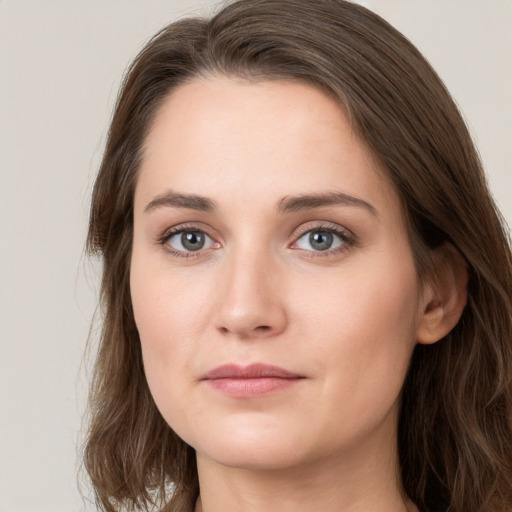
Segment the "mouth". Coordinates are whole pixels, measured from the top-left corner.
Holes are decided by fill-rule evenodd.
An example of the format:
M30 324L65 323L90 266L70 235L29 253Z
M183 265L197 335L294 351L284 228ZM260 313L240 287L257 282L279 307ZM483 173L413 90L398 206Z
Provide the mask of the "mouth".
M285 390L297 384L306 377L276 366L257 363L247 366L242 366L234 364L223 365L216 368L207 373L201 380L205 382L212 389L230 397L243 398L259 397Z

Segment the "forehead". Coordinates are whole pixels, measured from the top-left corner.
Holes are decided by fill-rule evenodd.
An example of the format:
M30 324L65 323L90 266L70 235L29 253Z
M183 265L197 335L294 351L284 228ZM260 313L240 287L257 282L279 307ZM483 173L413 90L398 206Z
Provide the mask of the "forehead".
M209 196L229 199L233 192L244 194L246 201L279 200L278 196L341 190L356 196L379 196L396 203L395 192L363 141L359 139L342 106L334 99L309 84L287 81L253 82L225 77L213 77L185 83L170 93L158 111L145 142L141 169L136 194L136 202L142 197L147 201L167 188Z

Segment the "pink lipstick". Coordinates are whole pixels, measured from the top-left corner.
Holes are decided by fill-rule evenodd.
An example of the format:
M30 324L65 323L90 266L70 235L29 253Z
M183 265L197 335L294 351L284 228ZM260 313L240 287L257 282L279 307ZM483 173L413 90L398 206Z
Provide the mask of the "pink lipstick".
M213 389L231 397L244 398L259 397L286 389L301 381L304 377L279 367L259 363L243 367L235 364L222 365L208 372L201 380Z

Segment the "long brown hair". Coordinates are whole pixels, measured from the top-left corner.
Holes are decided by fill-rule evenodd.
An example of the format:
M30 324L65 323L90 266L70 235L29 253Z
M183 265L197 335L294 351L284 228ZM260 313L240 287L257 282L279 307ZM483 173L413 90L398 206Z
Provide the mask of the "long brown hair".
M347 111L354 126L394 183L402 201L420 279L428 273L431 253L444 243L451 243L466 260L469 271L469 299L461 319L451 333L433 346L417 345L404 386L398 438L402 484L405 492L423 512L499 512L512 509L512 256L504 225L489 193L478 156L462 118L440 79L414 46L384 20L362 7L343 0L241 0L229 3L211 19L184 19L163 29L141 51L127 73L116 106L103 159L93 192L88 241L89 251L103 256L102 296L103 326L90 395L91 420L84 457L100 510L191 510L199 489L193 449L180 440L157 411L144 376L140 345L132 310L129 285L134 193L143 142L159 105L178 84L213 73L252 79L303 80L336 97Z

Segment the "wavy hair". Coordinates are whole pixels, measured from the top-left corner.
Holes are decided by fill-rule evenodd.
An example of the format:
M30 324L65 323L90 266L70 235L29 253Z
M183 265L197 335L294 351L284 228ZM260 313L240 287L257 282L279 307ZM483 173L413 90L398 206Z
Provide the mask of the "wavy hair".
M504 512L512 507L512 257L507 231L489 192L477 152L458 109L438 76L418 51L405 37L372 11L343 0L240 0L226 4L213 18L185 18L164 28L143 48L127 72L116 105L101 166L93 191L88 238L88 251L103 258L101 296L103 323L90 395L90 422L83 462L94 486L98 507L105 512L145 510L190 511L199 491L194 451L175 434L158 412L146 383L139 340L130 300L129 277L133 224L133 200L143 144L156 112L174 87L199 77L220 74L254 80L295 80L312 84L336 98L349 114L352 123L398 191L407 221L411 243L420 279L428 274L434 250L448 241L462 254L469 268L468 303L458 325L438 344L416 346L404 385L398 432L399 458L403 490L422 512Z

